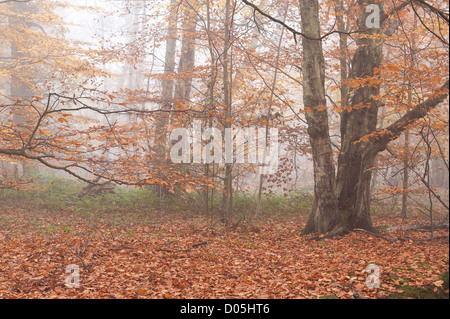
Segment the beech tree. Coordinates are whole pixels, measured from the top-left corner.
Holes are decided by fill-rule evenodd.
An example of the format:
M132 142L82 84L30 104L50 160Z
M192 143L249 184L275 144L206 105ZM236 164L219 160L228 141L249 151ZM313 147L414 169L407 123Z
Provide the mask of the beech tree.
M301 20L302 32L298 31L266 13L253 3L244 0L242 1L264 16L283 25L295 35L302 37L303 59L302 67L303 83L303 98L314 165L314 205L308 221L302 233L307 234L315 232L326 233L331 236L345 233L355 228L360 228L374 232L370 216L370 184L375 157L384 150L391 141L396 139L418 120L426 116L430 110L436 107L448 97L448 79L422 102L413 107L400 118L382 130L377 130L380 93L380 82L376 78L382 64L384 36L392 35L399 25L396 17L392 18L394 14L408 6L409 1L392 8L392 12L384 12L384 1L366 1L358 0L358 15L356 35L356 50L351 61L349 80L360 81L348 91L348 106L342 110L340 123L341 137L337 171L334 164L328 122L329 117L326 106L325 79L325 65L323 55L322 41L334 31L322 36L320 23L319 4L318 0L300 1ZM366 9L368 5L374 5L379 11L378 22L375 26L368 26L367 21L372 12ZM448 25L448 16L425 2L420 0L419 4L429 9ZM340 28L336 32L343 34L351 34L342 30L342 20L338 19ZM445 43L445 39L438 38Z

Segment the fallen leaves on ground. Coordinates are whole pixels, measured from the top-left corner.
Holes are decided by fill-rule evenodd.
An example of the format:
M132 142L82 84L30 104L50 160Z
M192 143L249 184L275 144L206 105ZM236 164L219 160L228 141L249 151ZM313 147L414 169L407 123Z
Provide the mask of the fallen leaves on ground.
M33 213L9 209L0 216L0 298L255 298L317 298L327 296L342 298L353 298L357 295L366 298L382 298L398 290L401 285L423 286L432 284L438 287L442 284L438 276L448 268L448 239L437 239L432 246L428 241L401 240L392 243L363 232L353 232L345 236L317 241L308 236L299 236L305 217L271 218L256 222L242 222L231 228L216 224L211 226L207 217L172 215L123 214L111 215L60 213ZM366 267L373 262L380 269L380 288L368 288ZM80 288L70 288L65 285L68 275L66 268L70 265L78 265ZM426 237L430 233L410 232L407 236ZM445 229L436 235L448 233Z

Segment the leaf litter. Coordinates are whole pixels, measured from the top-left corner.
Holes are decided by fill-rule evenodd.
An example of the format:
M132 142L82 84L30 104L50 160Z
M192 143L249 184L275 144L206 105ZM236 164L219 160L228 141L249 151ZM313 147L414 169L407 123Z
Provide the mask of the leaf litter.
M448 241L448 230L436 230L434 245L425 240L430 233L411 232L401 240L391 242L364 232L353 232L345 236L315 241L314 236L300 236L305 217L268 218L264 220L240 223L232 228L217 224L211 225L205 217L185 216L173 214L137 217L136 213L122 216L119 222L111 215L92 218L71 213L45 213L41 214L16 212L12 209L3 215L0 227L0 298L201 298L289 299L294 298L307 299L331 296L339 298L384 298L400 290L399 286L405 285L421 287L427 285L442 286L439 275L448 269L449 250ZM375 263L380 269L380 288L369 288L366 284L368 274L365 267ZM66 267L75 264L79 269L79 289L65 286L68 275ZM387 221L375 219L382 226Z

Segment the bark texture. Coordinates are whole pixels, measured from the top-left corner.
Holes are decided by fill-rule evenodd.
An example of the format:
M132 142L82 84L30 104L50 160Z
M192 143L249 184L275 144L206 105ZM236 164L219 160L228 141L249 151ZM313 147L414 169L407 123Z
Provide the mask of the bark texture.
M326 108L325 88L324 84L325 74L325 65L321 40L317 40L320 36L319 8L317 0L301 0L300 4L303 33L307 36L302 38L303 58L303 97L308 127L308 133L313 155L315 185L314 190L314 205L303 234L315 232L326 233L338 228L340 224L340 219L335 192L335 171L329 134L328 115Z
M384 26L385 19L380 21L380 28L368 28L366 22L368 15L365 8L369 4L377 4L380 8L380 12L383 12L383 3L375 0L358 0L360 15L358 19L358 28L364 31L356 41L357 49L352 60L352 66L349 77L352 80L364 81L362 85L352 90L349 96L349 107L341 113L341 147L338 161L337 182L337 193L341 215L345 220L345 224L348 229L361 228L370 231L374 231L370 216L370 206L369 201L372 170L376 154L366 153L364 144L360 142L361 138L375 131L377 126L380 102L373 98L380 94L380 86L376 79L376 73L382 62L382 40L379 36Z

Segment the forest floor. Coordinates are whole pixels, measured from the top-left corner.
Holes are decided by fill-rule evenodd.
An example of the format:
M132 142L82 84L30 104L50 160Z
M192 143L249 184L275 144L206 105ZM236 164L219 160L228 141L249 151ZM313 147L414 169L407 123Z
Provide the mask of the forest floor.
M218 223L211 225L209 218L191 214L157 213L153 214L123 213L94 214L66 212L35 211L24 206L16 205L9 207L1 207L0 222L0 298L235 298L247 299L256 298L307 298L390 298L410 288L425 287L440 298L448 298L448 285L440 275L449 268L449 237L437 239L430 245L429 232L417 231L383 232L383 238L359 231L340 237L319 241L310 236L299 236L307 216L276 217L240 222L227 227ZM366 269L373 262L379 269L380 288L368 288L365 281L369 275ZM382 228L406 224L398 217L374 216L374 224ZM79 288L65 286L68 277L67 268L71 264L79 268ZM439 237L448 236L448 230L436 230L434 236ZM407 224L424 223L424 220L408 219Z

